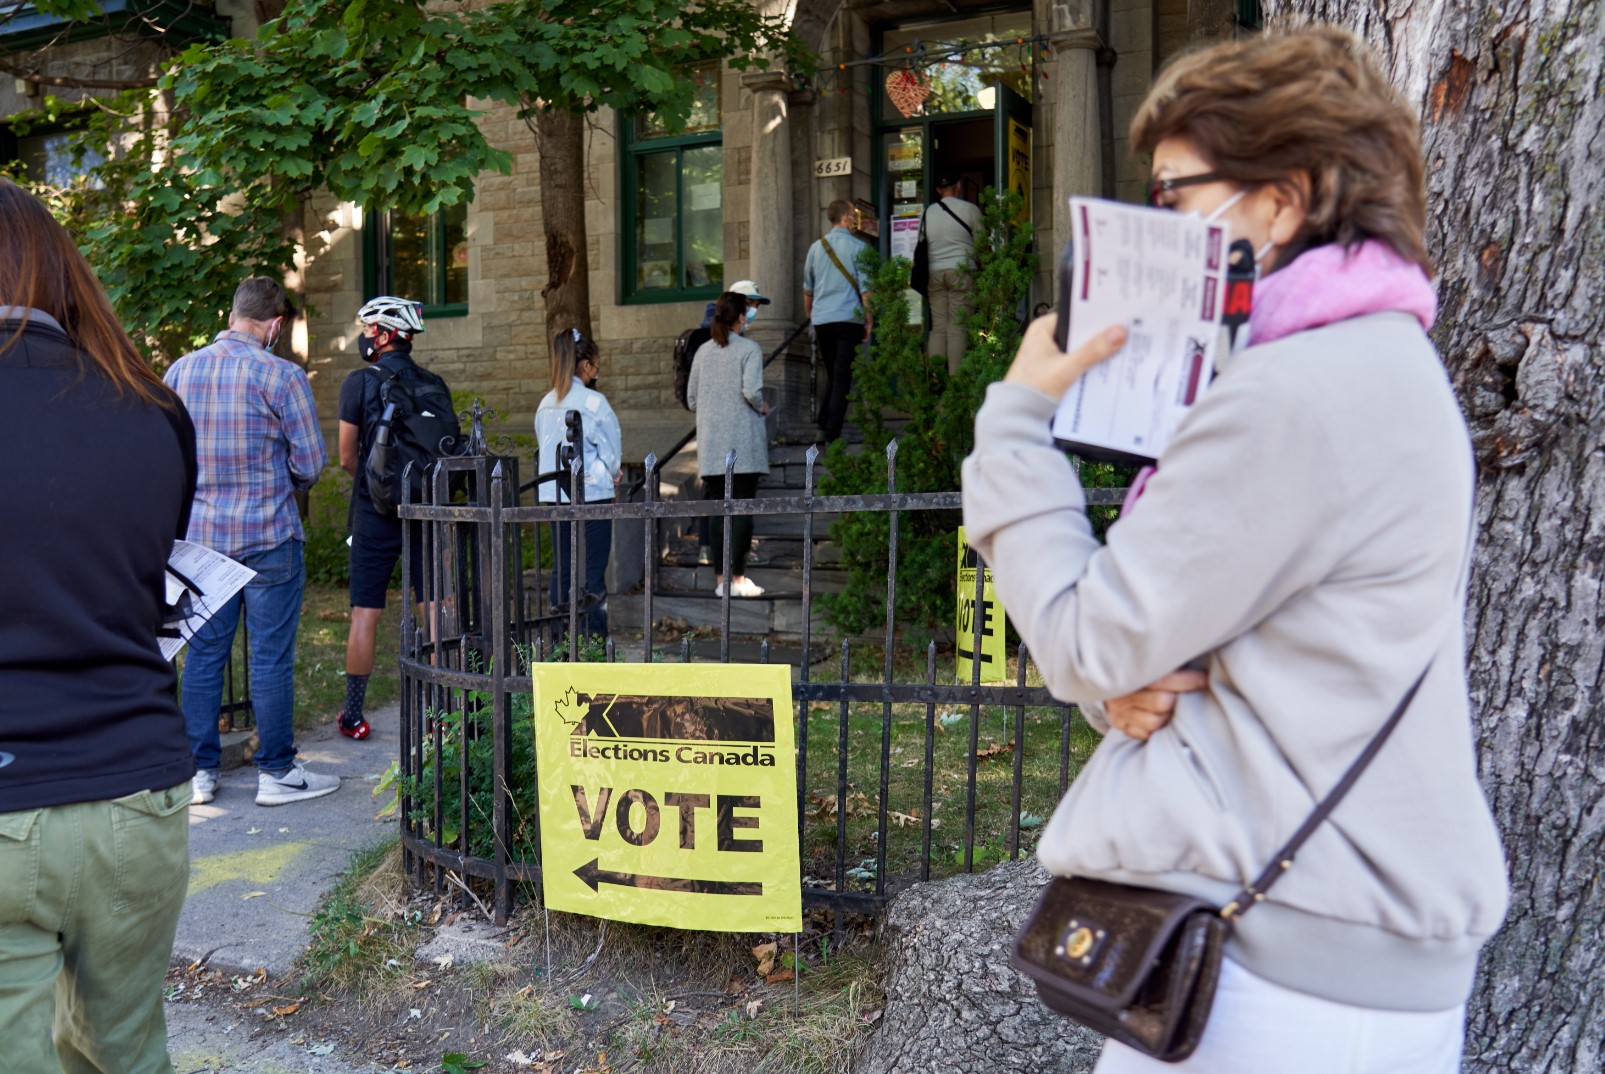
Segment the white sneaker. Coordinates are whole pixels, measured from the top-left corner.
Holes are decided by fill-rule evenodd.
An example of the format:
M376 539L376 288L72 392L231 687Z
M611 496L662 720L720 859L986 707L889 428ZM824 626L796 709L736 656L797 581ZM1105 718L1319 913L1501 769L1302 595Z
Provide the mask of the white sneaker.
M257 806L275 806L320 797L334 792L340 785L340 777L310 772L299 762L295 762L289 770L276 776L267 772L259 772L256 802Z
M764 588L744 576L734 579L731 585L730 590L733 596L740 597L758 597L765 592Z
M220 774L219 769L197 769L192 781L192 804L204 804L212 802L215 798Z

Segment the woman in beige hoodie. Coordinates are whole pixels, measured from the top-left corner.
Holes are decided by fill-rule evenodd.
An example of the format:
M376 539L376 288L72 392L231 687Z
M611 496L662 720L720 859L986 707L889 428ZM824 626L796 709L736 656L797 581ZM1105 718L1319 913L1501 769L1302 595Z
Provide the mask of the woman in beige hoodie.
M1503 853L1476 775L1464 665L1462 615L1475 473L1466 428L1428 331L1436 309L1423 240L1425 194L1419 139L1409 111L1352 36L1320 29L1227 44L1184 58L1163 73L1132 125L1133 149L1153 152L1154 204L1229 220L1232 238L1249 238L1266 273L1256 287L1250 340L1184 420L1142 496L1099 545L1088 524L1080 485L1047 427L1059 398L1086 370L1124 345L1120 325L1070 355L1057 351L1048 317L1032 324L1006 380L990 387L963 476L967 532L995 573L1000 596L1056 696L1076 702L1106 736L1052 818L1037 852L1050 871L1191 894L1224 905L1257 874L1355 759L1424 671L1419 690L1380 753L1277 885L1236 924L1212 1015L1198 1050L1180 1065L1161 1064L1117 1043L1106 1047L1097 1074L1179 1070L1215 1074L1451 1074L1459 1069L1464 1010L1481 946L1499 926L1507 903Z

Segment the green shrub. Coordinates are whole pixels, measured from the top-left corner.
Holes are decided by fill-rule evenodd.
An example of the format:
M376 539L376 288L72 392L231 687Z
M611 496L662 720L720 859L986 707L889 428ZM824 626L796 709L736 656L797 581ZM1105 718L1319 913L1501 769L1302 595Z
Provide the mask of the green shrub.
M304 525L306 537L305 552L307 581L311 584L333 587L346 587L349 583L349 549L347 541L352 478L334 465L330 465L308 494L308 513Z
M1021 337L1019 314L1030 286L1035 263L1028 222L1018 222L1021 204L1018 195L999 196L988 187L982 198L983 220L966 327L966 350L956 372L949 377L945 361L925 355L923 325L909 323L908 287L910 262L897 257L875 264L870 301L876 327L868 355L855 370L851 416L864 433L864 451L853 455L840 440L831 446L821 490L833 495L886 492L886 448L893 436L884 418L887 410L905 412L909 418L898 437L897 492L951 491L960 488L960 466L973 444L973 418L987 385L1004 374ZM957 512L909 512L900 517L896 617L901 624L945 635L953 623ZM851 581L842 593L824 598L825 613L840 630L860 634L884 622L889 515L866 511L843 519L831 529Z
M1024 310L1036 264L1029 221L1022 220L1019 195L998 196L990 187L982 197L983 222L967 315L965 355L951 377L943 360L925 355L923 326L909 323L908 285L911 265L905 258L874 259L870 303L876 328L867 355L855 369L850 415L864 433L864 451L853 454L841 440L831 445L820 489L831 495L887 492L888 410L909 415L897 438L897 492L908 493L958 490L962 461L973 449L973 423L988 386L1008 372L1023 330ZM958 512L905 512L900 519L895 617L899 623L944 637L951 633L955 603L956 530L961 521ZM885 623L889 514L867 511L844 518L831 528L851 580L843 592L821 598L828 618L838 629L859 635ZM1079 469L1085 487L1122 487L1130 482L1132 468L1088 462ZM1118 513L1118 507L1096 507L1089 512L1100 537Z

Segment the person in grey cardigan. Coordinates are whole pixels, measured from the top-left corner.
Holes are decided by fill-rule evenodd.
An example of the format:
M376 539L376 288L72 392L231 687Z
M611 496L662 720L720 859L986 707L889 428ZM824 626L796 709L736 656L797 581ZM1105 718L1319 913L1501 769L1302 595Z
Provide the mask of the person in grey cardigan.
M731 451L736 453L731 495L736 500L756 497L758 475L768 474L768 445L764 417L769 409L763 395L763 354L758 345L744 337L748 306L746 296L727 291L716 300L710 340L697 350L687 386L687 404L696 413L699 466L706 498L714 501L725 497L726 458ZM729 596L758 597L764 590L744 575L753 526L750 514L732 518ZM721 519L712 520L710 536L717 575L716 595L727 595L723 572L725 528Z
M1475 472L1466 425L1429 334L1437 306L1425 244L1424 164L1413 114L1355 38L1328 27L1223 44L1178 60L1161 77L1132 123L1132 150L1153 153L1152 205L1225 220L1267 270L1254 288L1249 340L1183 420L1142 493L1100 542L1091 530L1080 483L1048 427L1059 399L1084 373L1125 346L1127 328L1112 325L1068 355L1056 347L1052 316L1032 324L1004 381L990 385L962 477L967 536L994 571L998 594L1054 696L1076 703L1104 737L1044 829L1037 854L1049 872L1193 895L1223 907L1265 867L1418 682L1393 735L1285 872L1234 924L1210 1017L1196 1052L1172 1066L1110 1041L1096 1074L1347 1074L1452 1074L1460 1069L1464 1016L1480 949L1500 925L1508 898L1499 834L1479 783L1465 671L1464 618Z

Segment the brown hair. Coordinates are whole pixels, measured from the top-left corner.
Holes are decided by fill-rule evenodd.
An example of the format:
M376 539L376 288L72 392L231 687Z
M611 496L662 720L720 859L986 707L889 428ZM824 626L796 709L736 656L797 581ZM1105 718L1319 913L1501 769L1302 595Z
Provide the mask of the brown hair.
M565 397L577 373L577 366L584 360L597 361L599 353L594 341L582 334L576 328L560 332L553 337L551 348L551 368L552 388L559 403Z
M231 316L262 322L281 317L290 320L294 318L296 311L293 303L280 283L270 277L254 276L246 279L239 284L233 298Z
M854 211L853 205L845 200L838 199L830 202L827 208L827 217L833 225L839 224Z
M740 293L726 291L719 295L715 303L714 314L710 329L713 340L721 347L729 344L731 333L736 325L745 320L747 305L747 298Z
M176 398L167 391L126 334L90 266L67 233L38 200L12 182L0 176L0 304L28 307L47 313L59 323L79 353L80 376L92 365L110 380L120 396L133 395L142 400L169 407L176 406ZM0 352L10 348L21 336L21 329L0 344Z
M1134 152L1150 151L1165 138L1185 137L1224 179L1245 186L1276 184L1298 191L1295 175L1309 177L1306 221L1300 239L1309 246L1335 242L1348 247L1368 238L1380 239L1430 274L1433 270L1424 242L1425 206L1424 166L1416 118L1359 40L1339 28L1317 27L1220 44L1182 56L1162 72L1131 123L1130 140Z

